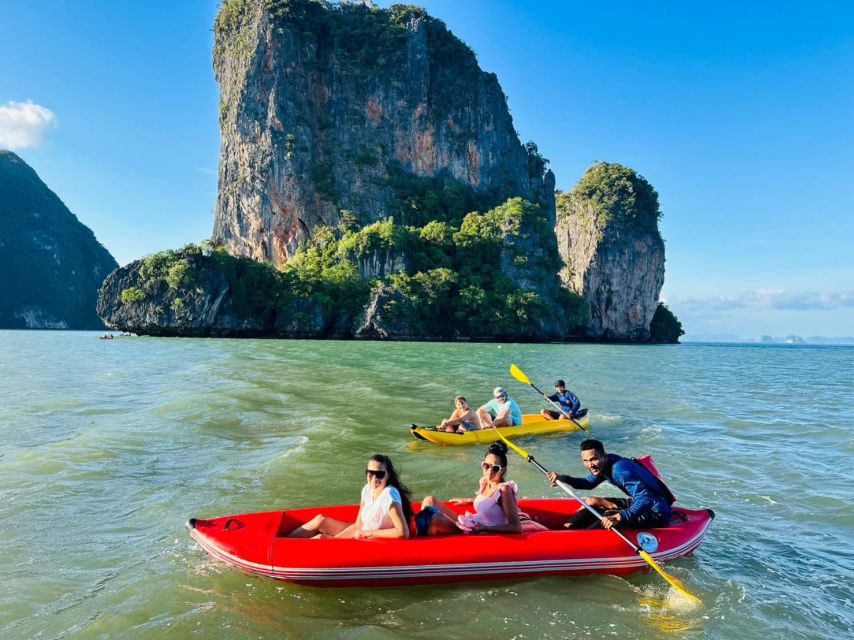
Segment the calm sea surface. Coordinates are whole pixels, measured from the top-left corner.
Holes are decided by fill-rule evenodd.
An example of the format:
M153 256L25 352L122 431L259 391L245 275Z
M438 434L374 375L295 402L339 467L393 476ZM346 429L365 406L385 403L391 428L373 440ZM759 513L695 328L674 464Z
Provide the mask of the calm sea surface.
M440 638L840 638L854 635L854 511L849 500L854 484L854 348L703 345L661 346L441 344L121 338L100 342L94 332L0 332L0 638ZM536 395L506 373L513 361L544 389L561 376L592 410L592 431L614 452L632 456L650 452L684 506L713 508L718 516L696 555L667 566L701 596L704 604L692 609L656 606L669 592L657 574L636 574L626 579L604 576L393 589L311 589L247 575L208 559L188 536L183 525L189 516L208 517L271 509L358 501L366 461L375 451L390 454L415 495L474 495L482 448L439 448L410 438L408 423L432 423L451 412L453 396L462 392L475 404L487 400L494 385L503 384L528 412L543 408ZM519 441L546 466L579 475L578 434ZM522 496L559 496L537 471L517 457L509 462Z

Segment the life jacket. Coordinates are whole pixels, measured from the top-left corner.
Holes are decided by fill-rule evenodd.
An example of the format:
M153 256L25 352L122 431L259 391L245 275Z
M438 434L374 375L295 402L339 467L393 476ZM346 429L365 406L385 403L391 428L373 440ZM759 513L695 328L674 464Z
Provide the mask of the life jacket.
M651 455L647 454L638 458L633 458L633 460L642 466L657 478L662 488L662 493L663 495L670 505L676 502L676 496L671 491L661 477L660 473L655 465Z

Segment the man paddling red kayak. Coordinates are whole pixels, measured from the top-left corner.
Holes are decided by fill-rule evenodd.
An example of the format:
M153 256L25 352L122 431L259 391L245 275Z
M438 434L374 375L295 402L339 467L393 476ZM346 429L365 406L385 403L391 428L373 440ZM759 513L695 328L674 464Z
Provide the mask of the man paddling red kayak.
M572 529L626 527L643 528L668 526L671 514L672 495L666 485L640 462L614 454L606 454L603 443L594 439L586 439L580 445L581 460L589 473L587 479L549 472L548 477L554 486L559 480L577 489L591 490L606 480L624 492L629 498L605 498L593 497L584 499L587 504L604 512L601 522L586 510L581 510L570 519L565 526Z

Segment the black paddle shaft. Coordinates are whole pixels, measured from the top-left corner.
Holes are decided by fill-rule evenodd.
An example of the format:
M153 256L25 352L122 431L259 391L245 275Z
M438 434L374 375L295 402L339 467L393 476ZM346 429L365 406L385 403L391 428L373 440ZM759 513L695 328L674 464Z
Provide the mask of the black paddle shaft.
M536 391L542 395L545 396L545 394L536 386L532 383L530 383L530 386Z
M527 461L531 463L531 464L545 475L549 475L549 471L543 467L540 463L537 462L533 456L529 455L527 457Z

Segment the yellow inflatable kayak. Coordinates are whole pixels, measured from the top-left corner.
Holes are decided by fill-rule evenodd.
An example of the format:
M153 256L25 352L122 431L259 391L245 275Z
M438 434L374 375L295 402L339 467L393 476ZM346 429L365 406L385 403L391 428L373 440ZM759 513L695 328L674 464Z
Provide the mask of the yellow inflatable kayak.
M467 432L462 434L451 432L438 431L434 428L411 425L411 433L415 438L428 441L434 444L449 446L491 443L499 440L498 431L505 437L509 439L522 436L529 436L556 433L573 432L582 429L586 430L589 426L589 413L574 420L544 420L540 414L527 414L523 416L523 424L520 426L483 429Z

